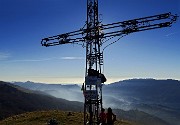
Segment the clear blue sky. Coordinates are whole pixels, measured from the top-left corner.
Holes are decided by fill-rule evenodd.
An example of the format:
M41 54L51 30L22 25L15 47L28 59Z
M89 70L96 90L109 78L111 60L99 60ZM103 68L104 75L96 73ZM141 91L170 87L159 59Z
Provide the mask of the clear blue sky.
M65 45L46 48L47 47L42 47L40 43L42 38L67 32L76 30L84 26L86 19L86 0L0 0L0 80L9 81L26 81L28 80L37 82L56 83L84 83L85 63L85 49L80 46L74 45ZM171 78L180 80L180 20L170 28L166 28L142 32L132 34L125 37L115 44L106 49L104 55L104 59L105 63L104 67L104 71L109 83L120 80L130 78L149 78L164 79ZM99 0L99 11L103 18L103 24L117 22L141 17L170 12L180 15L180 4L179 0Z

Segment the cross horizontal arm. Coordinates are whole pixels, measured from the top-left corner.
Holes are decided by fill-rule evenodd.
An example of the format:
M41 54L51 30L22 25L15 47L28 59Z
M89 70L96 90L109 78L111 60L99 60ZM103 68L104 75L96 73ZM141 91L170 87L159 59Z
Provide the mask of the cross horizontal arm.
M166 13L162 14L151 16L140 18L129 20L121 22L117 22L115 23L102 25L87 29L82 29L75 31L57 35L45 38L41 41L42 46L46 46L46 47L50 46L54 46L64 44L75 43L84 42L89 39L103 38L106 38L118 36L127 35L131 33L143 31L148 30L156 29L165 27L169 27L174 23L176 22L178 16L177 15L173 15L170 13ZM94 32L92 31L96 31L100 32L99 36L96 36L96 34L92 35L91 34L91 38L88 38L88 36L83 36L85 37L81 36L88 33L86 32ZM105 32L109 29L114 30L111 32Z
M54 46L62 44L75 43L79 42L83 42L84 40L81 35L83 34L83 30L81 29L76 31L75 31L62 34L60 34L58 35L45 38L43 38L41 42L42 46L46 46L46 47L50 46Z
M139 18L131 20L109 24L104 25L100 26L100 29L104 32L108 29L113 29L113 32L108 32L103 34L103 38L114 37L114 36L127 35L130 33L142 31L154 29L166 27L170 27L172 24L172 23L176 22L178 16L177 15L173 15L170 13L163 13L165 14L161 14L147 17Z

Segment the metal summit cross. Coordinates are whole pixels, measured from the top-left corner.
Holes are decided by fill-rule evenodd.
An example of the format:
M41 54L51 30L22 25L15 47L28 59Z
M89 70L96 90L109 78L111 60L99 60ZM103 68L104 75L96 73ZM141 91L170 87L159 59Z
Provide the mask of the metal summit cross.
M79 30L61 34L54 36L49 37L42 39L41 44L46 47L59 45L66 44L77 44L81 43L86 49L86 67L85 82L82 87L83 92L84 96L84 125L88 124L93 125L99 124L99 113L102 107L103 107L102 102L102 86L105 81L106 83L106 77L102 74L103 60L103 51L102 47L106 48L108 46L117 41L111 43L104 47L104 43L113 38L119 36L118 40L123 37L132 33L137 32L155 29L169 27L177 20L178 15L172 15L171 13L167 13L151 16L134 19L125 21L108 24L103 24L99 21L98 6L98 0L87 0L87 20L85 26ZM108 32L110 28L112 32Z

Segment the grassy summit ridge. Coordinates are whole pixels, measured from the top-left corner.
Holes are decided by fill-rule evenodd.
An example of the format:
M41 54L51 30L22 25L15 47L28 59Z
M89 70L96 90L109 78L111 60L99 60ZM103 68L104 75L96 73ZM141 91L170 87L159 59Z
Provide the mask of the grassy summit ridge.
M47 122L52 118L56 119L58 121L59 125L83 125L83 113L79 112L72 112L70 116L69 114L68 116L69 112L60 111L56 110L52 110L50 111L42 111L30 112L18 115L11 117L8 118L2 121L0 121L0 125L47 125ZM139 125L137 124L126 121L116 121L115 125Z

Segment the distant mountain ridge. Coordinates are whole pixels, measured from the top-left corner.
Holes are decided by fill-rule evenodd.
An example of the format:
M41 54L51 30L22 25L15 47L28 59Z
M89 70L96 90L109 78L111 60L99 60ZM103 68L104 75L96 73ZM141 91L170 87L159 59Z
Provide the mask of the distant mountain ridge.
M26 82L16 82L12 83L12 84L20 86L24 88L32 90L41 91L51 95L58 98L62 98L72 101L78 101L83 102L84 100L84 99L80 86L76 84L69 84L65 85L61 84L50 84L36 83L28 81Z
M20 125L28 124L32 124L32 118L26 119L30 116L25 116L28 114L32 114L32 113L32 111L41 111L48 110L52 109L70 111L82 111L82 103L76 102L71 102L63 99L59 99L46 95L42 95L41 93L37 94L36 92L24 89L18 86L10 84L11 83L0 82L0 112L1 110L0 117L0 124L4 125L5 124L22 124ZM129 120L138 124L133 124L135 125L145 125L143 124L150 125L156 122L156 125L168 125L167 123L162 120L145 113L137 111L133 111L133 110L126 112L122 110L113 110L119 118L125 120ZM36 115L33 119L37 121L38 119L43 118L44 118L44 115L40 116L37 120L37 115L37 114L41 114L41 112L34 112L34 115ZM77 123L83 123L83 118L82 114L80 118L82 121L78 121L75 119ZM13 116L15 117L8 118L1 122L1 119L3 119L10 116ZM24 115L14 116L16 113L17 114L21 114L21 113L25 113L25 114ZM140 117L144 117L144 121L141 120ZM73 122L68 120L70 120L71 119L67 119L66 122ZM136 114L136 118L132 113L132 112ZM53 112L56 113L60 111L58 111ZM50 112L47 112L48 116ZM63 114L59 114L60 117ZM150 121L146 121L150 119L152 120ZM31 113L27 113L24 112L31 112ZM54 117L53 115L50 117ZM41 119L39 122L41 121L42 123ZM17 118L20 117L22 118Z
M130 109L136 109L140 111L142 111L160 118L161 119L165 120L167 122L171 125L176 125L180 124L180 81L176 80L169 79L167 80L144 79L129 79L131 80L127 80L121 81L104 86L103 90L104 96L104 102L110 104L111 107L129 110Z
M137 96L139 101L140 98L141 100L142 101L148 103L152 103L153 100L155 102L153 103L159 104L163 103L163 105L166 103L172 103L170 104L176 103L180 103L180 81L176 80L164 80L146 79L132 79L130 80L126 80L110 84L104 87L104 91L107 92L113 89L115 91L122 91L124 95L129 96ZM174 105L173 106L174 108Z
M125 80L106 85L103 86L103 105L106 107L110 107L118 109L129 110L136 110L142 111L155 116L159 118L164 120L171 125L175 125L180 124L180 81L176 80L169 79L165 80L147 79L128 79L130 80ZM37 90L47 93L56 97L68 99L68 100L79 101L83 102L84 97L83 96L82 92L80 91L81 87L77 85L66 85L52 84L54 85L48 84L38 84L27 82L29 83L21 83L15 82L17 83L12 83L14 84L22 86L28 89Z
M72 111L82 111L83 109L83 103L73 101L69 101L64 99L56 98L52 96L46 94L38 93L35 91L27 90L15 85L12 85L12 84L0 81L0 119L2 119L9 116L26 112L41 110L58 109L67 111L71 110Z

